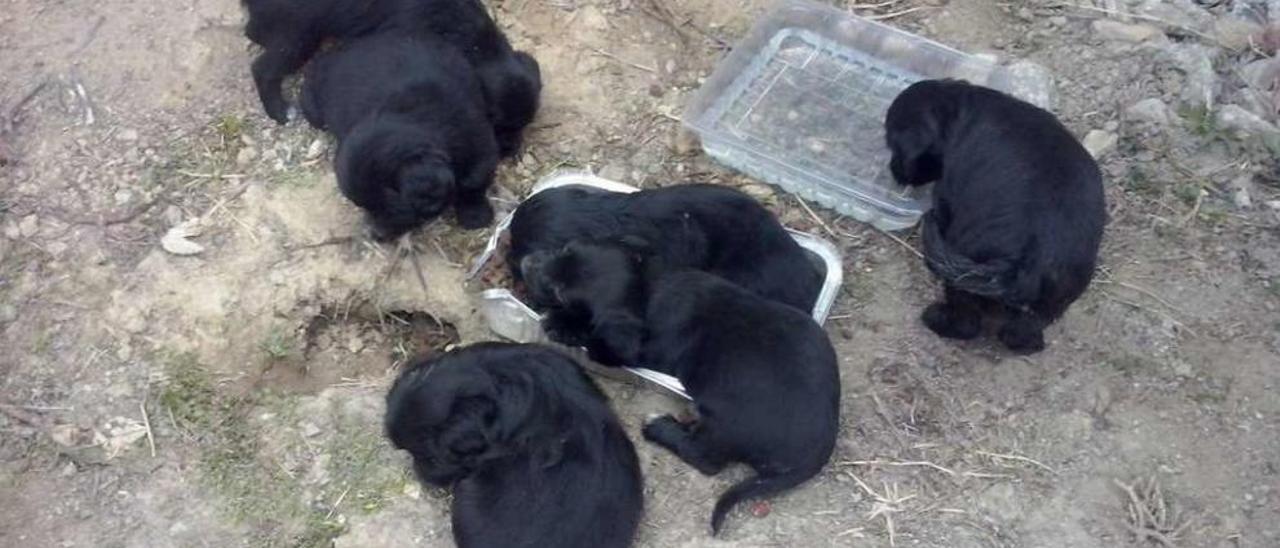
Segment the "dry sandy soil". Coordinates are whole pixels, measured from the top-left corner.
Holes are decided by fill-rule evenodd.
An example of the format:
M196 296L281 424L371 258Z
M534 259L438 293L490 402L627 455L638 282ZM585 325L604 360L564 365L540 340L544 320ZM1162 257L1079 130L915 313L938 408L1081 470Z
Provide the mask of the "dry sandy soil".
M1112 219L1096 284L1049 333L1051 348L1030 358L1011 356L988 341L958 344L933 337L916 318L939 290L909 245L821 209L818 224L795 201L715 165L678 136L680 110L704 76L768 5L760 0L506 0L488 4L515 43L538 56L546 78L545 104L521 158L504 166L493 198L505 209L542 174L576 166L643 187L704 180L749 188L791 224L834 239L845 253L845 284L827 328L841 355L844 417L838 450L822 476L798 490L734 514L722 538L707 537L710 501L744 470L703 478L665 452L638 443L646 479L647 511L638 546L1280 547L1280 201L1275 148L1216 121L1215 111L1242 100L1239 67L1266 54L1256 47L1233 51L1217 20L1243 2L1172 2L1153 25L1169 33L1135 44L1093 24L1110 14L1043 1L905 0L859 11L967 50L1041 62L1058 78L1057 112L1078 136L1100 129L1120 138L1103 157ZM364 242L358 213L337 194L329 163L330 140L298 123L279 128L262 115L246 71L253 52L240 32L243 16L235 1L5 0L0 15L0 418L0 546L450 546L447 493L419 488L379 432L383 389L408 357L491 337L479 320L462 274L485 236L437 223L398 248ZM645 386L601 380L630 430L675 402ZM198 221L203 253L181 257L165 253L158 243L170 226ZM1145 97L1163 100L1169 120L1136 120L1127 107ZM1097 2L1105 11L1139 2Z

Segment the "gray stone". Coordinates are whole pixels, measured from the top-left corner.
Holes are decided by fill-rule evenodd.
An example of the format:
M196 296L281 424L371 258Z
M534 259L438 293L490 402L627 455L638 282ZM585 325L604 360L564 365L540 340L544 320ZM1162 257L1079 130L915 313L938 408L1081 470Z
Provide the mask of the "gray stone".
M28 238L35 236L39 229L39 219L38 215L33 213L22 218L18 225L18 232L21 237Z
M1251 192L1253 185L1253 176L1250 174L1243 174L1235 179L1231 184L1233 191L1233 202L1236 207L1240 209L1250 209L1252 206Z
M1206 46L1190 43L1177 43L1167 42L1158 47L1160 53L1157 57L1157 61L1170 64L1185 75L1186 82L1181 91L1180 100L1193 105L1208 107L1214 103L1217 85L1217 75L1213 67L1212 57L1216 50Z
M1256 90L1264 92L1269 91L1280 84L1280 57L1259 59L1246 64L1240 68L1240 74L1247 85Z
M1168 107L1164 102L1157 98L1149 98L1136 102L1125 110L1126 116L1131 120L1161 125L1167 125L1170 120L1170 115Z
M1144 24L1128 24L1106 19L1098 19L1091 24L1095 33L1104 39L1133 43L1137 43L1164 38L1164 33L1159 28Z
M1208 32L1216 17L1195 4L1192 0L1146 0L1134 12L1138 14L1154 17L1176 26L1188 28L1200 32Z
M139 140L139 134L136 130L132 129L122 129L117 135L118 139L124 142L133 142Z
M1217 127L1231 131L1241 137L1280 137L1280 129L1253 113L1237 105L1226 105L1219 108L1215 115Z
M1216 19L1213 24L1213 35L1221 45L1235 51L1243 51L1249 48L1251 43L1251 38L1262 31L1261 25L1257 23L1244 19L1228 16L1224 16Z
M119 189L114 195L114 200L117 205L123 205L128 203L133 200L134 195L133 191L129 189Z
M1095 159L1101 159L1107 154L1115 148L1118 142L1118 137L1116 134L1101 130L1092 130L1086 136L1082 142L1083 145Z
M258 152L252 147L246 146L237 153L236 160L237 165L242 166L247 166L257 158Z
M9 303L0 304L0 324L13 322L18 319L19 315L17 308L13 305Z

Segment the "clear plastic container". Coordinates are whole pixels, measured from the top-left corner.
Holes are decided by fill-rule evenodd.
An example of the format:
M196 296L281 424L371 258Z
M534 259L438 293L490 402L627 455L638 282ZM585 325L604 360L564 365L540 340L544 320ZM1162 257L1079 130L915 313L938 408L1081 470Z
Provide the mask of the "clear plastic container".
M503 338L518 342L531 343L535 342L550 343L541 327L541 316L517 298L508 288L486 288L479 292L480 312L492 331ZM826 319L842 283L842 257L837 248L827 240L804 233L789 230L793 237L825 271L824 282L811 315L820 325ZM634 187L601 178L585 172L560 172L551 175L534 186L529 196L551 188L569 185L587 185L614 192L628 193L639 191ZM511 224L514 212L501 220L490 237L485 249L476 260L467 276L468 283L475 281L498 253L501 240ZM678 379L665 374L640 367L628 367L623 369L684 398L689 399ZM614 370L595 365L591 370L608 375ZM585 353L581 349L572 349L580 359L586 364Z
M890 154L884 142L883 118L892 100L907 86L922 79L959 78L1000 90L1050 109L1054 83L1046 70L1028 62L1003 67L986 58L969 55L930 40L826 6L805 1L789 0L766 15L717 67L686 108L683 120L700 138L705 151L723 164L886 231L912 227L930 204L925 194L896 185L887 169Z

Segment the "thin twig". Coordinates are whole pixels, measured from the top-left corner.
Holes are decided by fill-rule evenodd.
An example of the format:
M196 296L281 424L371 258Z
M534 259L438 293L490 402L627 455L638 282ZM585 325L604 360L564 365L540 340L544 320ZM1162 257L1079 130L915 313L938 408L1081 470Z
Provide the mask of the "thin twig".
M49 85L50 81L47 77L46 79L37 84L11 108L6 118L0 122L4 122L0 127L0 135L4 135L13 131L17 124L18 116L25 107L31 101L42 91Z
M977 453L994 459L1009 460L1027 463L1043 469L1051 473L1056 473L1054 469L1034 459L1019 455L995 453L979 450Z
M1198 331L1175 318L1171 315L1167 313L1157 309L1150 308L1141 304L1122 298L1107 290L1102 290L1102 293L1114 301L1138 310L1148 311L1171 323L1177 327L1186 331L1194 337L1200 337Z
M591 48L593 52L597 54L613 60L622 64L641 70L652 73L656 73L657 69L626 60L606 51L596 48Z
M150 423L148 413L146 409L145 402L140 402L139 406L142 416L144 426L146 430L146 436L150 452L152 458L156 457L156 451L155 442L152 429Z
M925 10L934 9L934 6L918 6L894 12L883 14L878 14L863 16L867 19L875 21L879 21L891 19L917 12Z
M44 420L37 415L25 411L17 406L13 406L4 404L0 404L0 412L16 420L24 423L30 426L42 428L46 426Z
M925 461L905 461L864 460L860 461L847 461L840 463L844 465L865 466L913 467L928 467L944 473L950 476L956 476L956 472L931 462Z
M1135 291L1151 298L1170 309L1180 313L1187 314L1182 309L1174 305L1151 290L1137 285L1122 281L1109 278L1098 281L1103 284L1115 285Z
M923 259L924 255L914 247L896 235L888 231L876 229L878 232L886 236L906 249L919 258Z
M291 249L308 249L328 246L349 243L355 239L355 236L349 235L343 236L335 236L313 243L292 246Z
M338 509L340 505L344 500L347 495L351 489L351 486L348 486L340 495L336 501L335 501L326 515L325 520L329 520Z
M835 231L823 220L815 212L807 203L804 199L797 195L796 199L802 207L811 217L828 235L834 239L838 239L839 238Z

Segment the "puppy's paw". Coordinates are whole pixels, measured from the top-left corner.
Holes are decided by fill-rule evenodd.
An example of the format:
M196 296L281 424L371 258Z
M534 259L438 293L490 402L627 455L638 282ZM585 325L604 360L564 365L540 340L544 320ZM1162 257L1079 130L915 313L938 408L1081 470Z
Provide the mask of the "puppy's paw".
M642 434L645 439L651 442L666 446L687 435L687 433L677 420L670 415L663 415L650 420L642 427Z
M981 326L980 318L976 314L960 312L954 308L944 303L934 303L926 308L921 316L922 322L932 331L940 337L964 340L976 338L980 334Z
M459 227L470 230L487 227L494 219L494 212L487 200L482 199L476 203L464 204L459 204L456 208L457 220Z
M1036 329L1016 323L1010 323L1003 326L998 334L998 338L1010 351L1020 354L1032 354L1045 350L1046 346L1042 329Z

